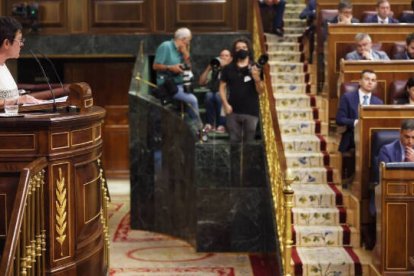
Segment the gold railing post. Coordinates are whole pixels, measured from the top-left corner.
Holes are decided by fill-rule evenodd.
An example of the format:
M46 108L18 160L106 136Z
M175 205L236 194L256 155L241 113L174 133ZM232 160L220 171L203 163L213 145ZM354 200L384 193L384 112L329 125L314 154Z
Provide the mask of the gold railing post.
M293 205L293 198L294 192L291 186L291 184L296 180L291 177L289 170L287 170L285 178L285 186L283 190L284 198L284 207L285 225L283 238L284 238L283 244L284 246L284 271L286 276L292 275L291 266L292 247L293 243L292 236L292 227L291 212Z

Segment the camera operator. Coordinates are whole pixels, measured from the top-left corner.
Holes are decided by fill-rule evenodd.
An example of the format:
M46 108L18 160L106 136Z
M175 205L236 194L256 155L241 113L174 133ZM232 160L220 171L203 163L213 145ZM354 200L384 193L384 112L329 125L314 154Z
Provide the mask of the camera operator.
M177 87L177 92L173 97L173 98L184 102L190 105L189 114L190 118L197 120L199 119L199 111L197 98L189 91L185 91L184 86L184 77L188 78L189 73L187 73L191 67L190 62L190 55L189 48L192 37L191 31L187 28L178 28L174 35L174 39L161 43L156 52L153 68L157 73L157 85L160 86L167 80L173 80Z
M200 76L199 81L199 85L207 85L210 91L206 93L205 99L206 113L206 124L203 129L208 132L216 130L214 131L221 133L225 133L225 117L221 115L221 103L220 94L218 93L221 73L223 67L231 62L231 55L230 50L225 48L220 51L219 57L213 58Z
M259 114L259 107L258 94L263 92L264 88L264 84L261 77L261 70L254 64L251 43L247 38L239 38L233 43L232 52L233 59L231 63L223 69L219 89L221 99L226 116L226 123L231 142L246 142L254 140ZM229 93L228 100L226 94L227 90Z

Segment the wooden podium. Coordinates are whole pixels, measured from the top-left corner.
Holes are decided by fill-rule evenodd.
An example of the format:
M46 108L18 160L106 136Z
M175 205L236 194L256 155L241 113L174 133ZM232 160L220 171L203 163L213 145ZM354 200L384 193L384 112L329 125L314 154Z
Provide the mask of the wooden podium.
M103 202L101 190L102 183L100 161L102 150L102 126L105 113L104 109L93 105L93 101L89 86L84 83L70 85L70 105L78 105L77 111L69 112L64 109L54 113L47 112L23 113L24 117L8 118L0 118L0 206L6 206L5 211L0 213L0 246L10 233L6 233L8 218L12 212L11 207L15 198L16 186L19 182L19 173L26 164L40 157L45 157L47 161L45 172L44 211L46 236L45 275L106 275L108 268L108 248L107 225L102 218Z

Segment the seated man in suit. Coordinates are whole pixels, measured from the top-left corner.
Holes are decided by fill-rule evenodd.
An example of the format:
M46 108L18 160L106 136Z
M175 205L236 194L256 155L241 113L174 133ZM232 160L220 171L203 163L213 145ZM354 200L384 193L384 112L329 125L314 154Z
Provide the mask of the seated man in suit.
M368 34L364 33L357 33L355 36L356 48L357 49L347 54L345 57L346 60L389 60L388 56L385 52L381 51L373 50L372 47L372 40L370 36Z
M358 91L349 92L342 95L340 99L339 106L336 117L336 122L338 126L346 126L346 129L342 136L339 147L339 152L346 152L355 148L354 137L354 127L358 121L359 116L358 111L359 105L383 104L382 100L372 94L377 85L377 77L375 72L371 70L363 70L361 74L361 78L359 82L359 87Z
M414 162L414 119L407 119L402 121L400 133L400 138L392 142L381 147L379 154L378 167L381 162L389 163L392 162Z
M332 19L325 22L324 26L323 35L325 41L327 37L328 28L327 23L334 24L346 24L359 23L358 19L353 17L352 10L352 4L349 2L340 1L338 5L338 15L336 16Z
M348 24L355 23L359 23L359 20L353 17L352 12L352 4L349 2L340 1L338 5L338 15L333 18L332 20L328 21L329 23Z
M391 16L391 9L390 4L388 0L378 0L377 3L376 9L377 13L376 15L368 16L364 21L364 23L379 23L384 24L395 23L399 23L399 21Z
M407 60L414 59L414 33L412 33L408 35L406 39L406 50L405 52L397 53L394 57L393 59L402 60Z

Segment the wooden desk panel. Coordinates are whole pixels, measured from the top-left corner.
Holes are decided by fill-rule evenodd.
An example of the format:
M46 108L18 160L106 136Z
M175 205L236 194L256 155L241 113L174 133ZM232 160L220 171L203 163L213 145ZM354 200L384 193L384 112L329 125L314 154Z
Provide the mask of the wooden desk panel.
M413 191L414 175L414 170L401 168L395 169L389 169L382 165L381 168L381 185L377 186L376 191L377 221L377 243L374 252L374 263L381 275L412 275L414 274L414 265L413 261L414 251L414 240L412 237L412 230L414 227L414 195Z
M46 169L45 194L45 209L47 249L46 256L46 275L106 275L108 268L105 258L106 250L103 226L100 219L100 212L102 208L101 193L100 166L98 162L102 154L102 127L105 110L99 107L91 107L86 111L69 113L63 112L50 114L46 113L30 114L17 118L0 118L0 137L9 137L9 142L0 148L0 195L5 194L13 200L13 190L9 184L17 185L19 177L19 171L28 163L42 156L47 158L48 164ZM3 227L11 212L0 213L0 243L6 238L1 236ZM10 202L0 198L0 206L5 203L8 207ZM9 174L15 178L4 178ZM63 229L62 233L57 228Z

